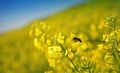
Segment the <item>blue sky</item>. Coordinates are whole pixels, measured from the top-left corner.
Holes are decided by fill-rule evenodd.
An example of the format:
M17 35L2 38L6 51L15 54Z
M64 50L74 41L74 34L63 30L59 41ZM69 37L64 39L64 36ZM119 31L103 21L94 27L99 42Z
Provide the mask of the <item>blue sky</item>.
M56 12L62 10L66 8L69 8L71 6L84 1L85 0L0 0L0 33L2 33L9 30L16 28L22 27L23 26L32 20L46 16L47 16Z

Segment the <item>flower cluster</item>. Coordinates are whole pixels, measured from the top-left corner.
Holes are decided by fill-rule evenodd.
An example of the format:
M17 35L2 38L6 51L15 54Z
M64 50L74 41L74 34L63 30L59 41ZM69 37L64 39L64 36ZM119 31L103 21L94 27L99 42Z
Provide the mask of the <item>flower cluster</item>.
M63 33L59 31L54 31L55 27L51 27L53 26L47 24L47 22L42 21L38 22L34 22L37 24L32 28L34 28L31 32L30 30L30 35L32 34L34 37L34 46L39 49L43 52L45 53L49 66L54 70L47 71L44 73L52 73L56 72L65 73L98 73L96 72L105 73L103 72L108 73L111 71L117 73L119 73L120 71L120 58L119 60L120 54L119 56L120 48L120 31L119 27L117 27L118 25L116 16L111 16L106 19L106 23L108 23L104 25L110 25L106 28L110 28L109 32L105 34L103 34L103 38L101 43L99 44L96 43L92 44L86 34L80 33L75 34L71 33L70 33L66 35ZM91 25L91 31L95 31L96 35L93 34L94 39L98 34L96 30L96 26L95 25Z
M113 71L114 73L114 71L118 73L120 72L120 59L119 58L120 54L119 56L120 49L119 51L120 45L119 47L120 43L119 44L120 40L120 37L119 32L120 34L120 29L117 27L119 27L118 24L119 26L118 22L116 25L116 17L115 16L111 16L107 18L106 21L108 24L109 22L109 27L113 29L111 31L110 29L108 33L103 35L103 40L101 40L105 43L98 46L102 47L101 48L101 52L105 55L103 55L105 63L107 69L110 70L110 68L112 72Z

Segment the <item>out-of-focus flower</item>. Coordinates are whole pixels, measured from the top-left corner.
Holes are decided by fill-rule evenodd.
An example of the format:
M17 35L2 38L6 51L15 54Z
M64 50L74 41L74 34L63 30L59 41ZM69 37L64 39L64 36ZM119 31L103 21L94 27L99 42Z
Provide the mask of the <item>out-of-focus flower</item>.
M29 36L31 37L33 35L33 31L31 30L30 29Z
M40 25L45 25L47 23L44 21L40 21Z
M55 59L50 59L49 57L48 61L50 66L54 68L55 68Z
M92 52L92 55L89 59L93 62L99 65L96 66L100 67L104 65L103 56L103 54L97 49L90 52Z
M39 36L42 32L41 33L40 29L36 28L35 31L35 36Z
M40 43L37 38L34 38L34 45L36 48L40 48Z
M88 60L86 56L81 56L81 60Z
M98 30L99 28L101 30L104 26L104 22L102 20L98 26Z
M98 50L100 50L100 51L104 49L104 45L103 44L99 44L98 46Z
M53 71L49 70L51 71L46 71L43 73L53 73Z
M40 25L41 25L44 30L46 26L46 22L44 21L40 21Z
M48 39L47 38L46 43L48 46L51 45L51 41L52 40Z
M45 36L46 38L45 34L42 34L40 38L40 42L45 43Z
M91 38L96 39L98 35L97 28L95 24L91 24L90 27Z
M107 52L105 56L104 55L104 60L105 58L106 63L111 64L115 64L113 62L113 58L110 52Z

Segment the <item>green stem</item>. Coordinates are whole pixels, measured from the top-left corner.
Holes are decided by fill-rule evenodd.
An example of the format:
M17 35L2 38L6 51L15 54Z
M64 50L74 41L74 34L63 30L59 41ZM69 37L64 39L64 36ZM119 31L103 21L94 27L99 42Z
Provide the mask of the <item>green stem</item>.
M115 58L115 54L113 53L112 53L114 60L115 63L119 69L118 68L118 73L120 73L120 67L116 57Z
M67 55L66 57L68 58L74 67L77 72L80 73L79 71L70 57Z
M80 73L80 72L72 60L67 54L66 56L72 64L77 72ZM63 46L61 46L63 45L59 43L59 44L61 47L65 55L65 50Z

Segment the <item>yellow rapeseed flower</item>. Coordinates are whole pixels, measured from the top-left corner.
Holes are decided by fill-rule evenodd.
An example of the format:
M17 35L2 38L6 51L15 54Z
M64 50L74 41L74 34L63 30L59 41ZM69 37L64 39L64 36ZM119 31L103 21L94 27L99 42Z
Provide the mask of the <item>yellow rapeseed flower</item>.
M99 51L103 50L104 46L103 44L99 44L98 46L98 50L101 50Z
M59 43L63 44L64 42L64 36L61 35L61 31L58 35L57 40Z
M108 42L109 40L109 35L108 34L104 34L103 37L103 41Z
M45 34L42 34L40 38L40 42L43 43L45 43Z
M42 32L41 33L40 29L36 28L35 31L35 36L39 36Z
M46 42L47 45L50 45L51 44L51 40L49 39L47 39Z
M74 56L71 50L71 48L69 48L69 49L65 51L65 55L66 55L72 59L73 59Z
M62 55L61 52L61 47L59 46L52 46L48 47L48 57L58 59L59 57L60 59Z
M55 68L55 60L53 59L48 59L49 65L54 68Z
M40 43L36 37L34 40L34 46L39 49L40 47Z

